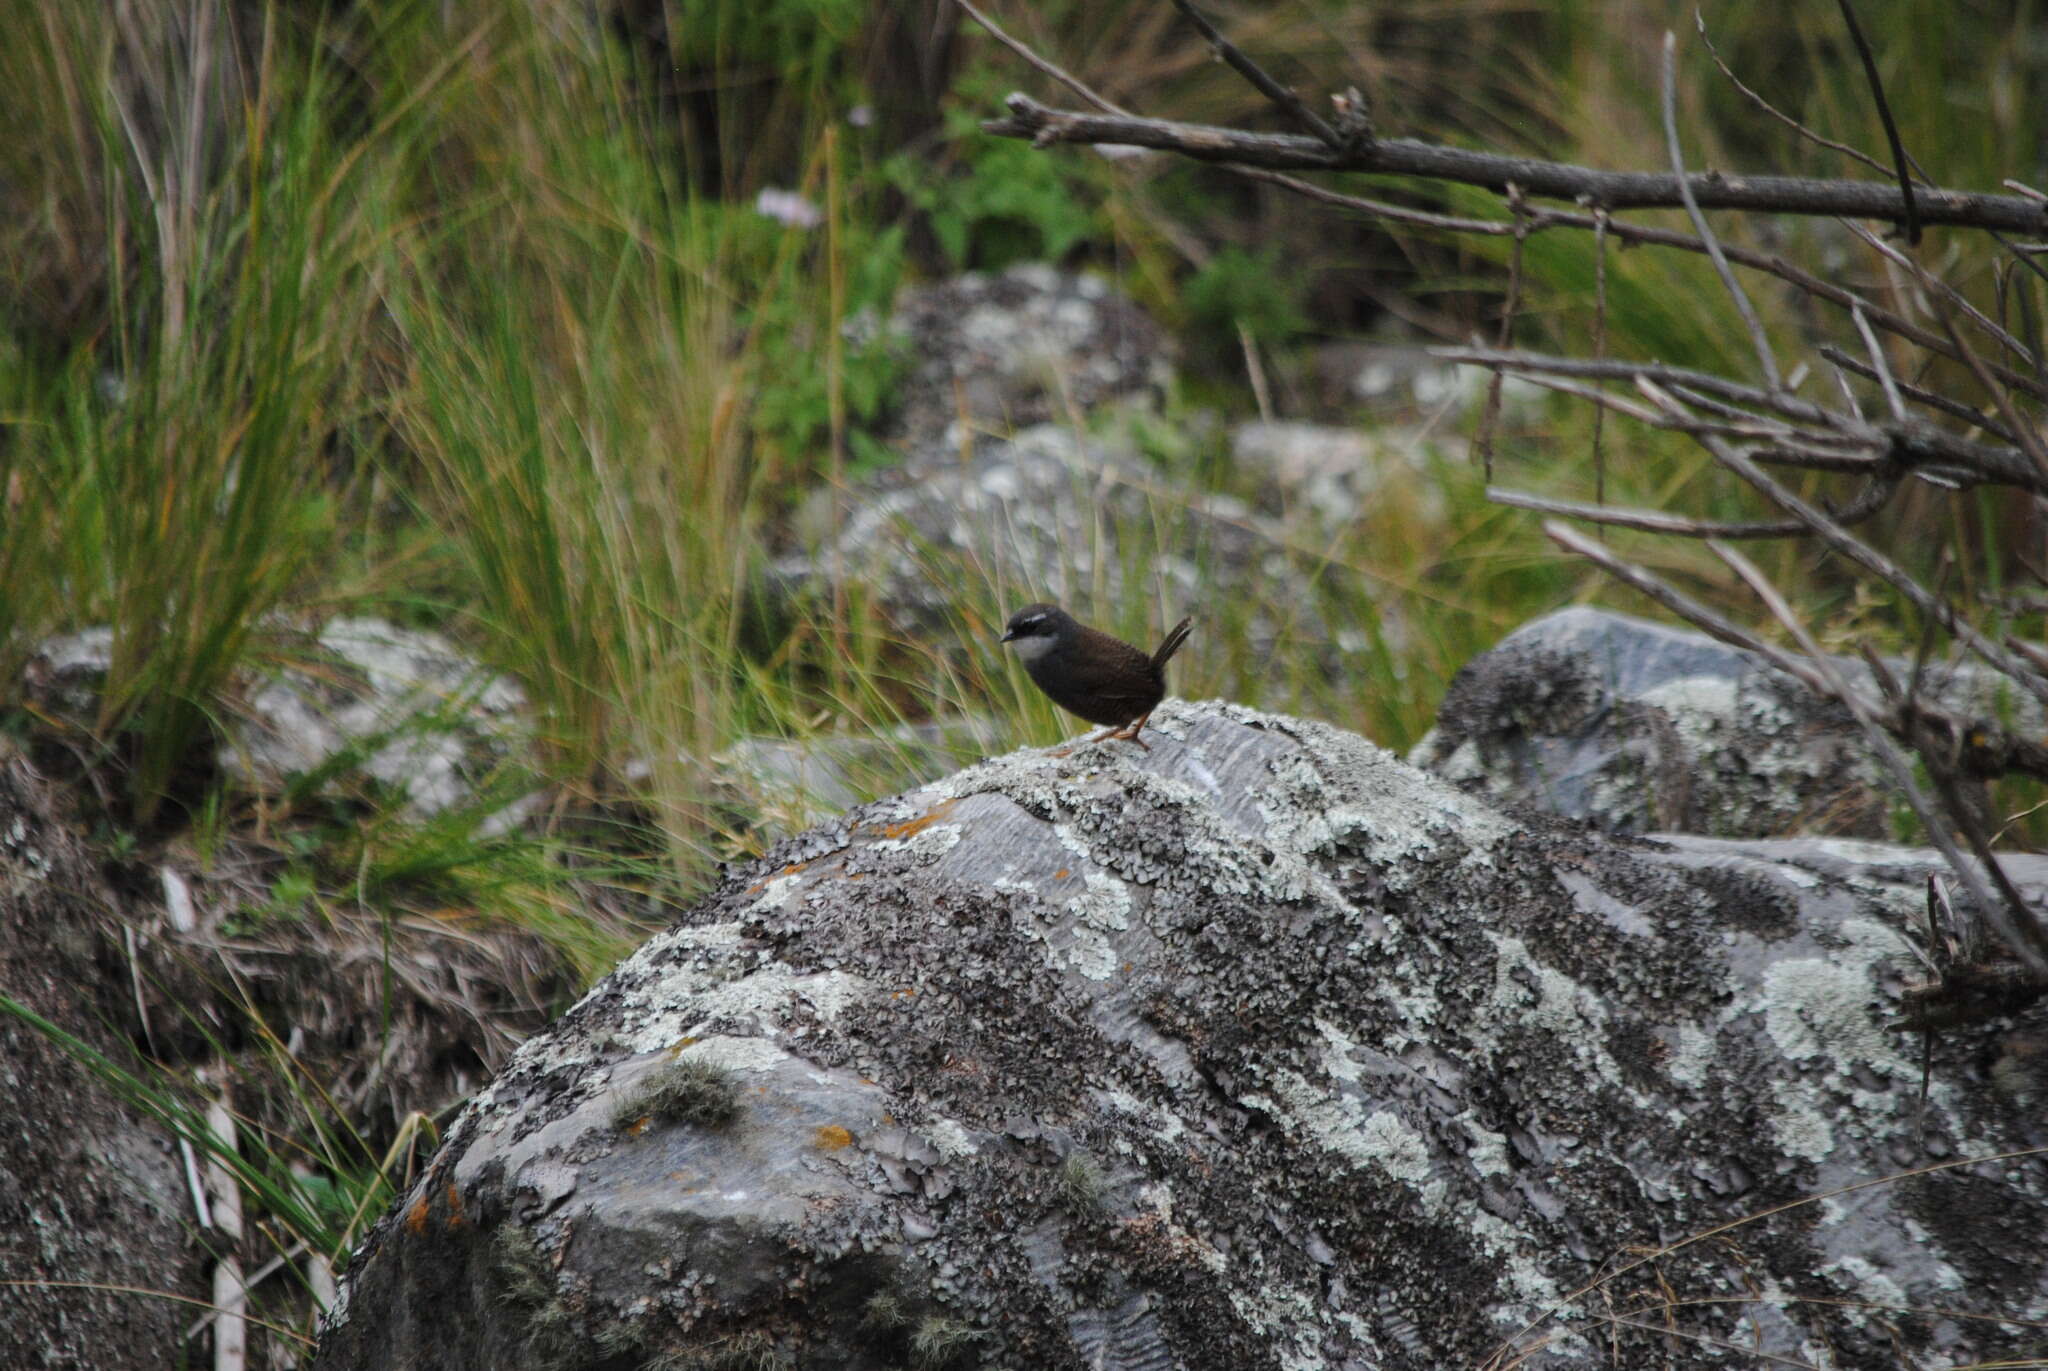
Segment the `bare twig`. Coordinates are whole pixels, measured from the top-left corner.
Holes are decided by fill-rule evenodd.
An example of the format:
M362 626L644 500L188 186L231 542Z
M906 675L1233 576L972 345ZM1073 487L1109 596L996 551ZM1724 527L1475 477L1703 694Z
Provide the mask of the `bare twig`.
M1915 402L1940 411L2013 443L2013 435L1997 420L1980 410L1944 395L1894 378L1894 384L1900 392ZM1818 352L1831 363L1871 380L1879 380L1879 373L1867 363L1853 357L1831 344L1820 344Z
M1976 442L1927 423L1875 424L1786 393L1772 395L1754 386L1688 368L1618 359L1604 361L1466 347L1431 349L1431 355L1454 362L1586 379L1651 380L1693 404L1699 395L1716 396L1768 412L1869 448L1867 455L1814 453L1809 464L1820 470L1870 471L1892 461L1914 470L1958 468L1983 480L2018 486L2035 493L2048 494L2048 479L2023 453L2010 448ZM1822 435L1811 431L1802 436L1810 444Z
M1115 116L1129 118L1135 116L1102 96L1077 78L1008 34L969 0L953 1L1001 44L1030 65L1106 113Z
M1916 783L1910 763L1883 726L1871 701L1846 683L1831 657L1822 651L1803 622L1759 570L1736 549L1711 541L1707 546L1737 573L1800 645L1829 694L1846 706L1863 729L1871 748L1937 848L2011 949L2036 971L2048 975L2048 938L1985 844L1966 824L1965 830L1983 870L1964 857L1943 819ZM1988 871L2009 903L1995 899L1983 878ZM1953 795L1945 795L1951 814L1956 813Z
M1543 523L1544 534L1560 546L1587 559L1717 639L1739 649L1754 652L1817 692L1826 692L1823 682L1809 665L1739 627L1639 566L1624 560L1601 543L1585 537L1572 527L1552 519Z
M1784 124L1800 137L1819 146L1846 156L1881 174L1889 174L1889 169L1874 158L1847 144L1827 138L1774 106L1759 93L1743 82L1721 57L1708 32L1702 12L1695 8L1695 21L1698 34L1710 57L1725 79L1755 107L1767 116Z
M1849 0L1837 0L1844 23L1861 60L1894 160L1905 211L1905 230L1909 243L1918 246L1921 232L1908 158L1885 96L1875 60L1861 29Z
M1956 289L1929 273L1911 258L1861 224L1845 220L1843 227L1892 263L1914 274L1922 288L1945 300L2003 346L2015 353L2031 368L2036 360L2031 349L1981 311Z
M1204 161L1222 161L1277 170L1352 171L1423 177L1503 191L1511 181L1533 197L1618 208L1681 208L1683 201L1674 176L1659 173L1603 171L1577 165L1467 150L1405 139L1382 139L1337 150L1311 136L1261 133L1174 121L1055 110L1017 92L1006 98L1009 117L983 122L983 132L1048 146L1064 143L1124 143L1174 152ZM1867 182L1713 172L1691 173L1687 183L1700 208L1903 221L1906 214L1897 186ZM1915 193L1921 224L1949 224L2032 235L2048 232L2048 205L2023 197L1930 188Z
M1611 217L1605 209L1596 209L1594 213L1595 301L1595 323L1593 349L1595 360L1605 358L1607 343L1607 241ZM1592 446L1594 461L1595 503L1606 503L1606 479L1604 440L1604 424L1606 409L1605 405L1594 408Z
M1187 0L1172 0L1174 7L1191 23L1222 59L1296 124L1333 149L1343 147L1343 141L1332 127L1312 111L1293 90L1276 80L1220 32Z
M1852 310L1852 318L1865 345L1894 419L1902 423L1906 421L1907 416L1898 387L1887 364L1881 347L1860 309Z
M1701 209L1685 171L1676 120L1676 87L1675 32L1665 31L1662 62L1662 115L1668 156L1684 207L1716 270L1749 332L1757 361L1770 391L1783 389L1779 368L1761 321L1733 271Z
M1485 493L1490 502L1602 525L1631 528L1640 531L1691 538L1764 539L1805 536L1811 530L1799 519L1743 523L1703 520L1661 512L1558 500L1490 485ZM1873 479L1837 516L1846 526L1867 519L1883 508L1898 484L1898 480Z
M1782 485L1744 454L1711 435L1699 435L1699 441L1720 461L1793 517L1803 520L1830 547L1892 585L1923 611L1938 618L1944 628L1992 666L2048 705L2048 679L1975 628L1946 602L1939 600L1888 558L1850 534L1825 513Z

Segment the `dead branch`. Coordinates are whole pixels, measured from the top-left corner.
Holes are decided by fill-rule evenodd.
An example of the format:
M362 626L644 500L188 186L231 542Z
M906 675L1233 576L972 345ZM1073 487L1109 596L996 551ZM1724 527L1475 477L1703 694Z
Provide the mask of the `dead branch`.
M985 121L981 129L991 135L1029 140L1041 148L1063 143L1137 145L1204 160L1275 170L1345 171L1419 177L1503 192L1513 183L1532 196L1616 210L1683 207L1677 177L1663 173L1604 171L1578 165L1459 149L1407 139L1383 139L1334 147L1314 137L1250 131L1141 117L1125 117L1053 109L1018 91L1005 99L1009 117ZM1690 174L1685 181L1701 209L1728 209L1789 215L1846 217L1904 223L1908 214L1897 184L1752 175L1711 170ZM2029 234L2048 232L2048 205L2021 197L1929 187L1915 194L1919 222Z

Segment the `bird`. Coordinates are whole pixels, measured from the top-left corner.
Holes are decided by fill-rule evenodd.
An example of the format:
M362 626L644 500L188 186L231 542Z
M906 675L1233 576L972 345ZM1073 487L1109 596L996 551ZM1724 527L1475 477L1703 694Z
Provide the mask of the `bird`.
M1120 739L1150 750L1139 734L1165 694L1164 667L1189 636L1193 618L1184 618L1167 633L1159 648L1149 655L1133 645L1079 622L1057 605L1040 602L1023 607L1010 616L1000 642L1012 645L1034 683L1059 706L1089 722L1110 727L1086 742Z

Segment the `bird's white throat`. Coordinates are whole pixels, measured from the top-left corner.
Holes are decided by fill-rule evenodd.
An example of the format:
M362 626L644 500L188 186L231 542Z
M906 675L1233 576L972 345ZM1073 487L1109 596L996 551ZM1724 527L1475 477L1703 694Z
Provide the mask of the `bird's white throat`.
M1055 645L1056 638L1049 635L1034 635L1011 640L1010 645L1016 652L1020 660L1028 664L1041 657Z

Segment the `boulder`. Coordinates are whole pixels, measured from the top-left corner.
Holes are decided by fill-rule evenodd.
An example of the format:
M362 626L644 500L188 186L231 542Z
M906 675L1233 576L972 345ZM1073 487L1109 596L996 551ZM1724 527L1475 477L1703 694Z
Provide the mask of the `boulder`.
M89 1069L81 1051L126 1064L129 976L112 911L119 902L91 853L66 821L41 777L6 741L0 739L0 993L73 1039L70 1052L19 1014L0 1013L0 1082L6 1094L5 1125L0 1128L0 1270L9 1285L0 1294L0 1367L154 1369L178 1362L191 1312L174 1298L206 1298L205 1254L187 1239L196 1220L173 1138ZM128 1291L158 1291L172 1298L143 1298Z
M1471 790L1588 822L1613 833L1680 832L1768 838L1800 832L1878 838L1891 837L1895 798L1851 715L1756 656L1697 633L1596 609L1575 607L1526 624L1459 670L1447 691L1433 729L1411 750L1409 760ZM1935 664L1923 685L1930 698L1964 714L2039 732L2042 711L1991 673L1967 665ZM1841 672L1873 699L1881 698L1864 662L1838 658ZM1905 681L1912 666L1901 661L1894 670Z
M1357 521L1396 484L1406 484L1424 516L1434 523L1442 518L1444 501L1440 484L1429 480L1431 456L1443 446L1443 439L1422 428L1337 426L1285 421L1250 421L1231 432L1231 457L1236 470L1257 484L1260 512L1275 517L1301 516L1327 530Z
M1007 439L980 439L968 453L932 450L874 484L837 497L845 502L836 532L823 508L806 515L805 550L782 558L775 566L785 588L819 594L835 579L873 600L904 632L927 632L950 623L970 589L1012 587L1013 600L1001 612L1039 597L1069 604L1085 617L1134 597L1161 598L1172 614L1198 612L1204 589L1217 584L1258 587L1246 616L1254 643L1270 644L1282 613L1301 637L1300 615L1315 615L1313 585L1288 553L1284 535L1234 498L1175 486L1125 447L1044 424Z
M719 796L761 823L780 820L779 831L807 827L831 817L863 801L956 768L959 762L985 756L1007 732L996 720L983 716L951 716L861 733L844 733L793 739L749 737L735 743L717 758Z
M1142 308L1098 277L1065 273L1045 264L1022 264L995 276L975 273L901 292L888 327L903 340L911 360L892 434L912 450L946 443L961 422L999 434L1046 422L1067 422L1108 402L1129 399L1153 407L1172 380L1171 343L1158 325Z
M277 793L307 777L327 777L374 783L400 799L403 809L419 820L479 801L478 789L504 767L526 758L525 696L515 683L487 671L436 632L402 627L374 618L341 617L302 637L268 675L244 681L240 706L223 714L218 762L224 771L257 793ZM26 686L46 706L78 719L93 716L112 657L112 631L98 626L43 642L29 665ZM498 809L483 827L493 833L512 826L534 802L529 799Z
M1923 1113L1918 1039L1888 1028L1933 859L1923 852L1835 842L1636 841L1502 810L1333 728L1226 705L1167 702L1147 752L1116 743L1002 756L807 832L744 867L521 1049L361 1246L312 1363L317 1368L817 1367L1332 1368L1725 1364L1931 1365L2032 1355L2048 1302L2048 1176L2035 1164L1997 1159L1904 1178L1906 1169L2010 1152L2029 1141L2032 1117L1983 1081L1982 1044L1961 1033L1936 1042ZM2012 873L2035 898L2048 894L2048 861L2015 857Z

